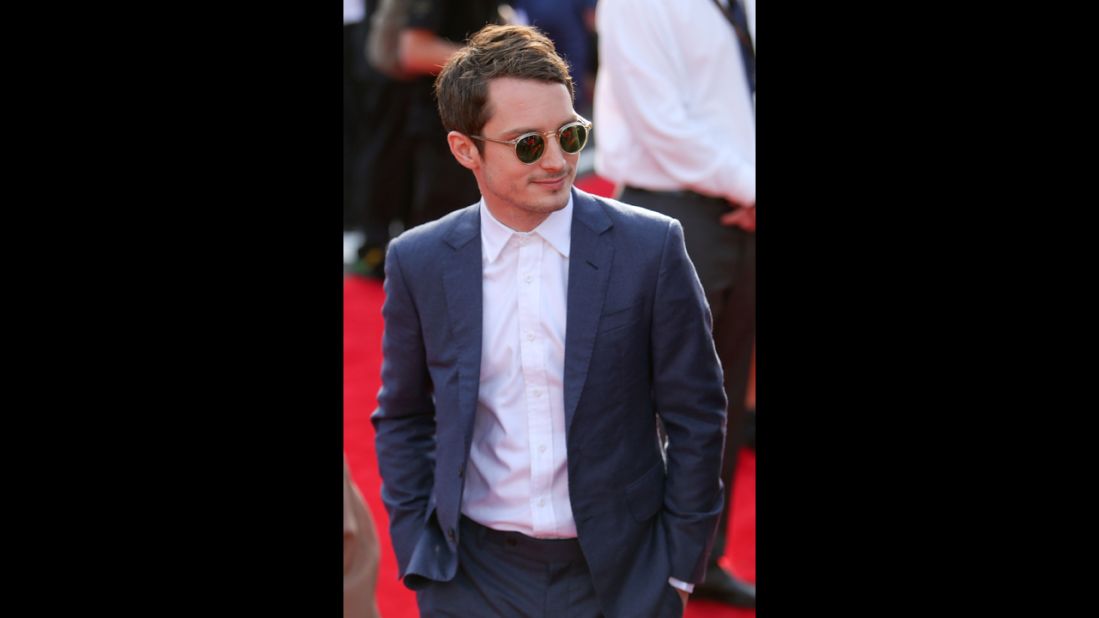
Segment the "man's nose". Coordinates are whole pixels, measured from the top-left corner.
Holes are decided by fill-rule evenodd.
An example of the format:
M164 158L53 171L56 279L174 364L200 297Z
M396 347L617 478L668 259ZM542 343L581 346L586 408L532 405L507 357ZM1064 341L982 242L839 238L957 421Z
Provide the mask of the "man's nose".
M566 164L566 154L563 150L558 139L554 135L546 139L546 147L542 157L539 161L541 168L548 170L558 170L563 168Z

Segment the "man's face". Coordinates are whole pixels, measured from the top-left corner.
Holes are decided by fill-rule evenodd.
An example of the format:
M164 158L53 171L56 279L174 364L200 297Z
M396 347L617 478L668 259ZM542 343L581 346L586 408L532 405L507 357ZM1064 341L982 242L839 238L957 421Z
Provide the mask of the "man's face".
M580 153L568 154L562 150L556 135L544 136L546 144L542 157L532 164L523 164L516 155L514 145L484 141L479 164L473 168L483 196L494 216L513 229L531 230L551 213L566 207L575 176ZM487 103L492 115L481 131L481 136L501 140L511 140L525 133L554 131L577 119L567 87L563 84L512 78L497 78L489 82Z

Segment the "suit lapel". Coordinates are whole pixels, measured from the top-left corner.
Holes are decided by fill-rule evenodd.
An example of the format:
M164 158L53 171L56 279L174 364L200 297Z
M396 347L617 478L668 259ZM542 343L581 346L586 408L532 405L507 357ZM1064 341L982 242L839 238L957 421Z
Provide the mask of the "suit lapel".
M479 388L482 341L482 253L480 237L480 219L478 205L473 205L462 212L444 239L454 253L442 256L446 263L443 277L447 306L446 316L450 322L451 334L459 350L458 365L458 398L460 421L467 450L471 437Z
M585 383L595 341L596 331L606 296L614 251L610 236L603 234L613 226L611 220L592 196L573 188L574 210L571 230L564 371L564 399L566 430L568 434Z

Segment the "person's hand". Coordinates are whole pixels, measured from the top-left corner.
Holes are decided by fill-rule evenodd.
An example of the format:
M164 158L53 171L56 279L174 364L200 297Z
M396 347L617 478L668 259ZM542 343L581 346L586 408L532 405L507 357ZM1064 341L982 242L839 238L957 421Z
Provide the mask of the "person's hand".
M750 233L754 233L756 225L756 210L755 206L747 207L729 203L733 210L723 215L720 220L723 226L738 226L745 231Z
M689 593L683 590L677 589L677 591L683 604L684 610L685 610L689 597Z

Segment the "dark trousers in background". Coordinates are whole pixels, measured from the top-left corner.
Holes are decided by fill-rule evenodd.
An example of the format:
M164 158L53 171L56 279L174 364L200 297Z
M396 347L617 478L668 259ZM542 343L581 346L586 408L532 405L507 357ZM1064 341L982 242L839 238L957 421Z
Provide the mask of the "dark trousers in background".
M345 231L357 230L361 223L365 187L363 173L363 152L366 146L366 131L369 118L364 100L368 89L368 68L365 57L360 57L367 36L368 26L364 21L344 25L343 32L343 227Z
M462 516L461 521L458 568L454 579L448 582L433 582L417 591L417 599L421 615L425 618L511 617L578 618L593 618L602 616L589 570L576 539L550 540L534 539L518 533L492 530Z
M405 133L412 94L412 83L395 80L373 69L366 60L364 51L368 36L369 25L366 21L344 26L344 121L343 214L344 230L363 232L366 246L383 248L389 239L390 223L397 220L407 227L410 214L413 186L413 146Z
M411 210L408 221L408 227L413 227L436 219L460 208L466 207L480 199L480 192L473 173L459 164L451 153L445 131L423 135L421 131L413 130L410 139L415 170L412 185Z
M745 401L749 380L755 329L755 235L734 226L722 226L718 219L732 209L724 199L707 197L691 192L655 192L625 187L619 199L623 202L652 210L679 220L683 226L687 251L697 271L713 316L715 346L723 368L728 401L726 442L721 477L725 487L725 510L721 519L711 555L714 560L724 555L734 479L740 449L744 442Z
M368 246L383 248L389 240L391 222L398 221L407 228L410 215L413 178L413 148L405 133L411 91L409 83L395 80L376 72L372 72L369 91L364 98L367 112L366 141L359 170L362 175L363 185L361 222Z

